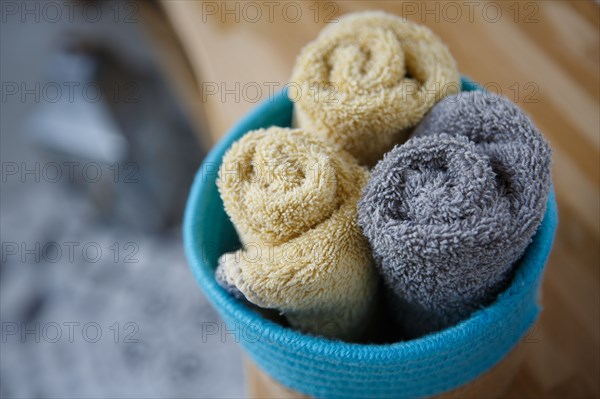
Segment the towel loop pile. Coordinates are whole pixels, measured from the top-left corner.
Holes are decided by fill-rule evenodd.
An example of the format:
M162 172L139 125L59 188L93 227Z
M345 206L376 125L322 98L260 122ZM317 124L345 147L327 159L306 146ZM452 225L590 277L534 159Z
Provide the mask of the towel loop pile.
M458 92L460 87L460 78L455 62L446 46L433 32L426 27L383 12L365 12L342 17L339 22L325 28L315 40L303 48L296 61L291 78L290 98L294 99L294 124L319 135L355 156L362 164L373 165L396 144L405 141L410 133L410 128L414 127L431 107L444 96Z
M278 309L285 315L292 326L305 332L350 340L359 338L368 324L376 291L377 279L368 244L358 225L356 204L369 177L368 171L359 165L354 158L302 130L273 127L250 132L232 146L224 157L217 183L227 213L232 220L245 248L221 257L217 277L219 282L232 292L240 291L250 302L262 307Z
M541 222L551 187L551 152L547 142L524 112L504 97L482 91L458 93L460 76L448 48L428 28L379 11L348 15L326 29L300 52L293 70L289 95L294 101L293 125L298 128L274 127L249 132L226 152L217 183L226 211L237 231L243 247L220 258L215 278L227 291L260 307L279 310L292 327L306 333L351 341L361 341L381 303L376 292L382 279L391 314L387 316L403 338L411 339L454 325L492 302L508 285L520 260Z
M435 106L418 126L409 141L390 152L375 168L359 205L359 221L372 247L376 263L389 290L395 310L394 315L407 337L415 337L453 325L478 309L489 304L507 286L514 271L513 266L528 246L543 217L551 185L550 149L546 141L527 116L514 104L505 98L480 90L446 97Z

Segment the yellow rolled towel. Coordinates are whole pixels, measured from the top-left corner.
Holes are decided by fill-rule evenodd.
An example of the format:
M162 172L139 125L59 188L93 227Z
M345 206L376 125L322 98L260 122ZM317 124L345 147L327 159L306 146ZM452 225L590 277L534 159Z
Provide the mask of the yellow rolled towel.
M354 155L362 164L373 165L396 144L404 142L408 138L410 131L433 105L444 96L458 92L460 87L460 78L456 64L448 49L436 35L426 27L383 12L363 12L345 16L322 31L318 38L303 48L296 61L291 78L288 94L294 105L294 125L317 133Z
M309 333L347 340L359 339L366 327L375 297L377 280L369 245L358 225L357 202L369 177L368 171L346 152L336 150L328 143L300 129L273 127L250 132L232 146L224 157L217 183L226 211L237 230L244 248L221 256L216 274L218 282L228 289L236 288L251 302L261 307L277 309L285 315L291 326Z

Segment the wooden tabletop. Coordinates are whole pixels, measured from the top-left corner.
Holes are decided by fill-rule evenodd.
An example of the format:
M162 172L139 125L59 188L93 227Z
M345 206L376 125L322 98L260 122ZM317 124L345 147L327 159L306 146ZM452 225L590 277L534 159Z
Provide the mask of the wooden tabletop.
M447 43L462 72L492 90L507 96L526 110L549 140L554 152L554 179L559 209L559 228L543 284L543 314L529 342L528 355L508 393L511 397L598 397L600 368L600 248L600 156L600 70L599 5L591 1L460 2L370 1L213 2L176 1L171 0L161 3L186 53L198 83L198 96L192 105L206 116L212 142L217 140L260 99L267 98L272 88L279 89L288 81L295 57L303 45L314 38L322 27L344 13L369 9L381 9L427 25Z

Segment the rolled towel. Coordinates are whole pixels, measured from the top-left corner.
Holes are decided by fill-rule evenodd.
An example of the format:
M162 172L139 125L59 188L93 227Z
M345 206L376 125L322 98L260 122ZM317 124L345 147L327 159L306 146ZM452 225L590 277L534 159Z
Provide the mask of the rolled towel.
M295 62L288 95L294 103L294 124L318 134L354 155L364 165L373 165L397 143L404 142L410 133L410 128L414 127L434 104L445 95L459 92L460 79L455 62L446 46L426 27L383 12L364 12L345 16L322 31L316 40L304 47Z
M352 156L301 130L273 127L250 132L232 146L224 157L217 183L226 211L238 232L244 248L221 256L216 274L221 285L232 291L238 290L251 302L261 307L277 309L285 315L291 326L309 333L347 340L359 339L365 329L375 297L378 277L373 265L369 244L359 228L357 220L357 202L369 175L367 170L359 165Z
M523 253L533 237L543 217L552 182L551 173L551 150L546 140L527 115L515 104L506 98L489 92L481 91L470 91L450 96L439 102L426 116L413 132L413 137L429 136L444 133L454 136L464 136L475 143L478 153L487 156L496 176L499 193L510 201L514 224L513 229L514 240L513 245L516 252Z
M515 263L525 251L542 219L551 184L551 154L548 144L525 114L508 100L488 93L477 92L448 97L436 105L419 126L410 140L388 153L376 167L359 203L359 222L370 242L376 264L391 295L395 315L407 337L412 338L450 326L467 317L475 310L491 303L510 281Z

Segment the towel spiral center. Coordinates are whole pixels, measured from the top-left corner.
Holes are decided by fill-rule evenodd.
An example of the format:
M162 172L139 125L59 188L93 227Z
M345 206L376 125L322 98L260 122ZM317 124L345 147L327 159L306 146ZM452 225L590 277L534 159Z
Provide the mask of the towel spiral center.
M336 43L332 41L328 47L324 49L323 59L326 66L326 73L321 76L321 82L333 83L336 90L347 92L353 92L359 89L367 91L383 88L391 88L397 86L406 78L407 69L411 65L406 65L404 53L399 39L392 31L383 29L360 29L342 36Z
M323 146L299 131L291 131L288 136L264 133L258 136L254 147L247 148L243 155L237 159L236 169L244 172L237 175L240 180L237 190L240 194L236 199L237 205L251 224L254 238L275 243L286 241L298 236L327 219L338 208L343 199L338 188L337 174L339 166Z
M389 174L395 181L388 186L388 192L383 195L390 199L387 209L387 217L399 221L417 221L424 224L452 224L473 217L477 217L481 210L487 208L498 194L495 174L485 156L478 154L473 145L466 140L449 141L446 146L436 146L436 143L427 143L401 155L396 164L396 172Z

